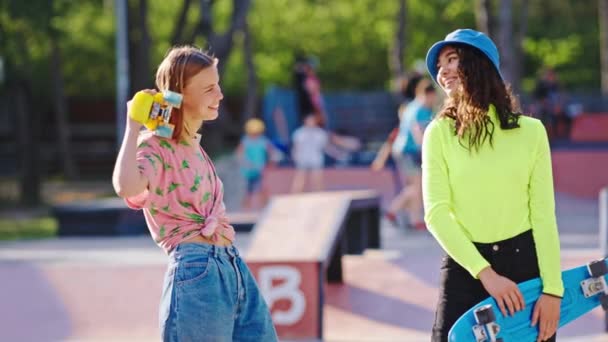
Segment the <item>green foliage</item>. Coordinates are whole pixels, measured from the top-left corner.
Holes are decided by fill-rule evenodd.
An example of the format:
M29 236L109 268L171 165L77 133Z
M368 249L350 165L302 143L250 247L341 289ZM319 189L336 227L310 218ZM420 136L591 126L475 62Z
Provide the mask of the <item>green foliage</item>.
M67 95L106 96L113 94L114 84L114 57L113 53L114 35L114 23L111 8L102 6L101 1L80 1L76 3L65 0L33 0L29 1L10 1L6 11L0 11L0 25L5 31L6 38L1 51L7 60L9 79L33 78L35 93L41 98L48 101L50 94L48 81L49 77L50 37L57 36L62 53L63 65Z
M524 39L523 45L524 49L530 57L539 60L541 64L549 67L556 68L569 63L578 58L581 51L581 36L573 34L562 39L549 39L543 38L536 40L529 38Z
M600 85L599 42L598 3L594 1L564 0L560 1L530 0L529 23L528 33L524 41L524 51L526 55L524 89L530 90L534 79L544 66L554 67L558 74L561 83L567 88L583 90L597 90Z
M248 18L254 50L254 60L261 93L271 84L291 86L293 62L296 54L312 55L319 59L318 71L325 90L341 90L348 89L369 90L387 87L390 76L388 62L396 28L397 1L358 0L252 0ZM0 54L5 61L8 78L32 76L38 97L50 97L49 78L50 34L58 38L62 52L66 91L69 96L90 97L113 97L115 85L114 33L115 29L114 2L106 0L56 1L40 0L17 1L0 0ZM597 2L570 0L557 1L530 0L528 32L524 42L525 61L524 66L525 84L531 84L538 70L545 65L556 67L562 83L571 88L590 89L599 88L599 58ZM475 27L474 0L408 0L406 27L405 64L409 69L423 59L430 45L458 27ZM150 58L153 70L168 50L182 1L148 0L148 23L152 41ZM246 92L246 69L242 47L243 37L237 33L232 55L221 63L226 66L222 82L226 95L239 96ZM213 5L214 30L220 33L228 29L231 21L232 0L214 0ZM185 29L185 36L190 35L199 16L198 1L193 1ZM514 29L518 28L518 11L514 10ZM205 39L199 38L196 43L205 47ZM519 7L521 1L513 1Z
M13 219L0 219L0 241L5 240L27 239L36 238L47 238L56 236L57 234L58 225L56 220L50 217L43 217L41 218Z
M325 89L380 89L389 77L387 64L388 50L395 24L393 19L397 10L397 3L366 0L359 1L341 0L312 2L301 1L272 0L255 3L249 16L250 24L255 40L255 60L262 86L274 83L290 87L293 61L296 53L316 56L319 60L319 75L323 80Z
M55 25L61 33L60 45L63 59L63 70L66 87L66 95L71 96L102 97L113 96L115 87L115 60L114 39L115 25L112 8L99 6L94 0L80 3L67 9L62 15L56 18ZM83 90L88 92L83 94Z

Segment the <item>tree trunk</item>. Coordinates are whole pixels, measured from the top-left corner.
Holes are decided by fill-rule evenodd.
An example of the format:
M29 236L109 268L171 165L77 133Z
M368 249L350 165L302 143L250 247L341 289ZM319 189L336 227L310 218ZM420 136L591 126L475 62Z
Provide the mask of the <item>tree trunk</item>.
M252 40L247 22L246 22L243 28L243 45L245 62L247 70L247 91L244 108L245 119L254 117L257 111L257 79L255 66L253 56Z
M74 180L78 178L78 172L76 167L71 149L70 136L70 130L67 109L67 103L64 90L64 82L62 72L62 62L61 53L57 39L52 33L50 38L51 52L51 58L50 65L52 77L52 90L53 104L57 131L58 153L64 176L69 180Z
M179 14L175 24L173 32L171 36L171 43L174 47L174 45L183 44L184 35L184 31L186 27L187 23L187 13L188 13L192 3L192 0L184 0Z
M518 95L521 93L522 68L523 64L523 41L527 33L528 22L529 4L529 0L521 0L521 7L519 13L520 14L519 21L519 29L516 34L515 39L513 57L514 62L512 66L512 85L514 93Z
M234 45L234 34L244 29L248 12L250 7L251 0L233 0L233 9L230 26L227 31L221 34L217 34L214 29L212 12L213 0L200 0L200 19L198 24L191 37L190 41L194 41L197 35L204 35L211 51L220 61L218 68L218 72L222 75L227 61ZM203 139L202 144L209 153L213 154L222 148L223 144L222 139L223 139L222 132L230 130L230 121L228 115L220 115L216 121L212 123L205 123L203 126ZM225 113L224 107L221 103L220 112Z
M501 56L501 68L504 79L508 82L512 82L513 78L513 36L512 13L512 0L503 0L500 2L499 23L500 27L498 41L499 49Z
M249 0L233 0L233 11L230 26L227 31L221 34L217 34L214 29L213 24L212 12L213 0L200 0L200 7L201 12L199 24L191 37L190 41L194 41L199 34L204 36L208 43L210 49L217 58L221 61L226 61L232 51L234 39L234 34L239 31L242 31L245 24L251 1ZM220 74L223 74L225 63L221 63L218 67Z
M193 43L198 35L202 35L207 40L207 44L211 45L211 39L214 34L213 23L212 8L214 0L199 0L199 10L200 16L198 22L187 41L189 43ZM206 47L212 49L215 47L211 46Z
M40 205L41 201L41 180L39 160L39 135L40 119L35 108L31 108L28 104L33 103L30 83L26 81L18 81L14 89L14 108L16 119L16 138L18 145L18 149L17 154L19 158L19 176L20 200L21 204L27 207L34 207Z
M476 6L475 14L476 16L476 25L478 30L485 33L490 37L494 37L494 22L492 12L491 0L476 0L475 6Z
M30 68L25 68L17 73L22 74L16 78L12 85L8 87L10 93L11 88L14 94L13 105L16 118L16 134L19 180L20 204L29 207L34 207L42 204L41 195L41 170L39 150L40 146L39 142L40 136L40 119L39 110L36 106L36 102L33 97L31 82L33 76ZM17 50L23 59L22 64L27 66L32 65L30 59L30 55L25 44L25 34L22 32L17 32L15 41Z
M59 44L60 33L53 25L53 19L59 15L54 5L54 0L48 0L49 12L49 19L47 31L50 44L50 58L49 65L51 77L51 81L53 110L55 116L56 126L56 134L58 146L57 153L58 157L64 177L69 180L74 180L78 178L78 172L71 149L70 135L71 136L67 110L67 102L65 94L65 90L63 74L63 65L61 51Z
M608 95L608 0L599 0L599 20L600 42L601 75L601 89L603 95Z
M403 63L406 38L406 36L407 0L399 0L399 10L396 17L396 24L397 28L390 54L389 63L389 67L391 72L392 78L396 80L403 75L404 71Z
M153 87L150 68L150 52L151 40L147 24L148 4L147 0L130 0L128 8L129 44L129 67L131 91L129 95L133 94L139 90Z

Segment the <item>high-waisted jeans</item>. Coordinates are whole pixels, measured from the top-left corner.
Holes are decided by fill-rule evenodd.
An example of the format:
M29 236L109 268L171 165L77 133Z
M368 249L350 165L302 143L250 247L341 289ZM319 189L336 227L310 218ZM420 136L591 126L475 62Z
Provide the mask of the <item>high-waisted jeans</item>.
M277 341L277 337L268 308L246 264L240 257L238 251L234 246L222 247L201 243L181 243L170 254L170 260L165 278L159 316L161 332L163 341L211 341L215 342L234 341L270 342Z

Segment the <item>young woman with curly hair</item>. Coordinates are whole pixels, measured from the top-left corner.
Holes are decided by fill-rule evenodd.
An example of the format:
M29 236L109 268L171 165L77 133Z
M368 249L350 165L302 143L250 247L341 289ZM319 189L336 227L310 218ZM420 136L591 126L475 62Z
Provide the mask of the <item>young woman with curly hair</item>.
M425 219L428 228L448 255L443 260L440 276L440 294L433 331L432 341L447 341L449 329L462 314L488 296L493 296L505 317L523 309L525 305L522 295L516 284L540 276L543 283L543 294L534 306L532 323L539 327L538 341L554 341L560 312L561 298L564 292L561 276L559 242L555 211L550 151L546 132L541 122L518 113L513 96L500 74L498 50L492 40L483 33L468 29L460 29L449 34L430 48L426 60L429 73L447 95L444 107L427 128L423 139L422 176Z

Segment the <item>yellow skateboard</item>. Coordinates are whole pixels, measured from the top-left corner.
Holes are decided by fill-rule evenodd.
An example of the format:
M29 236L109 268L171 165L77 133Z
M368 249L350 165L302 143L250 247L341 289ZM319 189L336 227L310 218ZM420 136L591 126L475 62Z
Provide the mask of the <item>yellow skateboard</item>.
M133 120L143 124L149 130L162 137L171 138L174 130L174 125L170 123L171 112L173 108L180 108L183 98L181 94L169 91L160 92L152 95L143 91L139 91L135 95L131 103L130 116Z

